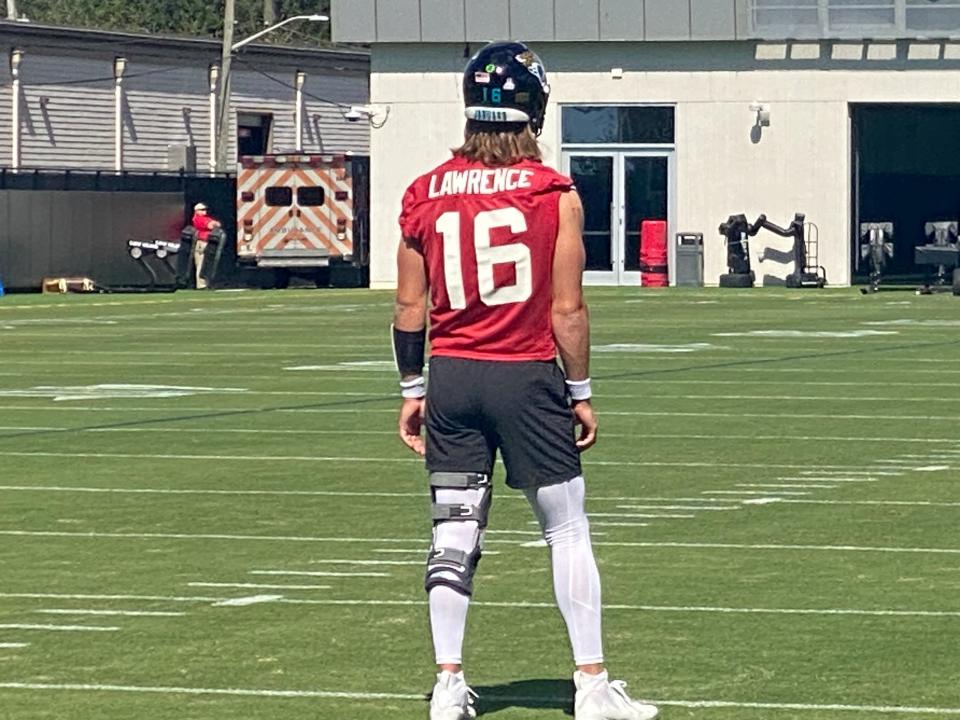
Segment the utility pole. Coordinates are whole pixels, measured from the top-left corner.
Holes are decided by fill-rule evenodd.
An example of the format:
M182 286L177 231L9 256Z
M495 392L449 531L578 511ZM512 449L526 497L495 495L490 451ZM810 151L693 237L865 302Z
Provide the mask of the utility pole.
M17 20L18 14L16 0L6 0L7 10L7 20Z
M225 0L224 9L224 21L220 79L220 92L218 104L218 124L216 158L216 172L226 172L230 170L229 154L231 123L230 105L231 67L235 19L235 0Z

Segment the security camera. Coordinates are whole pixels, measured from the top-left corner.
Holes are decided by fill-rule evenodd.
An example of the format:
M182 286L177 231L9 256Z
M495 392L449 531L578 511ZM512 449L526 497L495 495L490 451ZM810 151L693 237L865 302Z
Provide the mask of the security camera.
M351 106L349 110L343 115L344 119L351 122L356 122L368 116L362 109L356 106Z

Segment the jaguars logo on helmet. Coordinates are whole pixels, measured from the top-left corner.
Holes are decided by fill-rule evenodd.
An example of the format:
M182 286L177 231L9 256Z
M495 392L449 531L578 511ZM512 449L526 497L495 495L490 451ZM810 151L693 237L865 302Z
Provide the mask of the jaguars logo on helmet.
M542 130L545 112L550 90L542 61L528 46L518 42L494 42L480 49L469 61L462 76L466 118L479 122L518 123L528 124L537 136Z

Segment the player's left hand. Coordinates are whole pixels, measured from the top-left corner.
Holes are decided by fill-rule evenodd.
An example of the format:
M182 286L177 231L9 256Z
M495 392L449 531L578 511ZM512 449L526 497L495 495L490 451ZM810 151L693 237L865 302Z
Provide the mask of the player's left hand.
M584 400L580 401L574 401L571 408L573 412L576 424L580 426L580 432L575 444L580 452L585 451L594 445L597 439L598 422L592 406L589 400Z
M399 421L399 435L404 444L419 455L425 455L425 445L421 433L425 409L425 398L404 399L400 410Z

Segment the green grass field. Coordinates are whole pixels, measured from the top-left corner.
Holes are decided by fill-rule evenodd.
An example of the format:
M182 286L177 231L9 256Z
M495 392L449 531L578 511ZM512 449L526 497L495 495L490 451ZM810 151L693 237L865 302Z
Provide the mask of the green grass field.
M422 464L394 437L397 390L387 335L393 296L385 291L290 291L124 296L7 296L0 300L0 712L2 720L424 719L433 670L421 576L429 532L428 495ZM862 296L854 290L592 290L593 374L601 431L599 444L585 456L592 529L603 580L607 663L634 695L658 702L666 720L762 720L960 716L960 298L891 293ZM523 497L498 483L467 639L468 681L480 694L480 714L501 720L565 718L570 715L569 651L550 585L548 558Z

